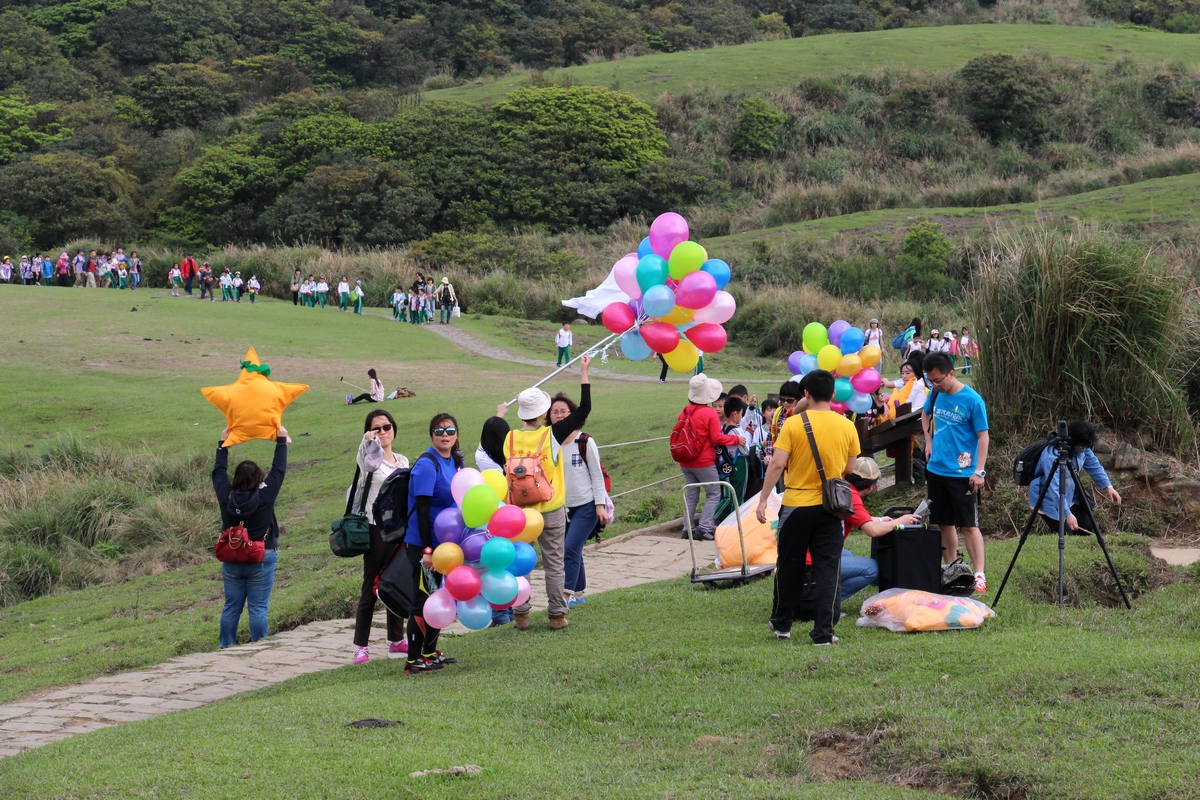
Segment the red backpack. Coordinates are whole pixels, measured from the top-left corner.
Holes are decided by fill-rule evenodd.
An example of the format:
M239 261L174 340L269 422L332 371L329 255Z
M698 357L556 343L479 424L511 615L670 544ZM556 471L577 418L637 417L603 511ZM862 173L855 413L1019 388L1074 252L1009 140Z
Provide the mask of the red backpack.
M587 441L591 438L589 435L581 431L577 437L578 451L585 465L588 465L587 459L586 448ZM604 467L601 460L598 465L602 475L606 493L611 493L611 478Z
M701 457L708 442L699 437L691 421L698 405L690 404L680 412L677 422L671 433L669 442L671 455L674 461L681 464L694 461Z

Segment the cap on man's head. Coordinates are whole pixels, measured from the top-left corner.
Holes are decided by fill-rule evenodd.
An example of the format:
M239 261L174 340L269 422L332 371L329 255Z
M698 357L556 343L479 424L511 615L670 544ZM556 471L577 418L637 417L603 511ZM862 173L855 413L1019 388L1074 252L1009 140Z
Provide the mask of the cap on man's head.
M878 481L881 476L881 471L877 464L873 459L865 457L859 457L855 468L851 474L855 475L867 481Z

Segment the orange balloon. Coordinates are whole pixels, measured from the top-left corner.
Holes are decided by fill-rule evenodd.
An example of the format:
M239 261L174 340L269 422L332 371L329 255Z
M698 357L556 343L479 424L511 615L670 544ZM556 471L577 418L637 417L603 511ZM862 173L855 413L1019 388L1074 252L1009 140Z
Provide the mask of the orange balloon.
M856 354L843 355L838 365L836 371L839 376L846 377L851 377L857 374L863 367L862 359Z
M438 545L432 555L432 566L438 573L445 575L458 566L464 564L464 553L458 544L448 542Z
M657 320L673 325L680 325L691 321L695 313L695 309L689 309L676 305L668 314L658 317Z
M523 511L526 517L526 525L521 534L514 538L514 541L520 541L530 543L537 539L544 530L544 520L541 513L538 510L530 508L524 508Z
M874 367L880 363L882 356L882 351L877 345L867 345L860 350L858 354L862 361L863 368L870 368Z

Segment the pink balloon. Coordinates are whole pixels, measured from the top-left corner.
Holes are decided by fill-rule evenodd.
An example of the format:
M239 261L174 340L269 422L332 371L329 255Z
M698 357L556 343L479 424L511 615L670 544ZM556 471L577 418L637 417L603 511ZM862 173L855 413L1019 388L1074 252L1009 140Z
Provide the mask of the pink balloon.
M841 414L845 414L849 409L845 402L839 401L832 401L830 404L830 409L835 412Z
M641 297L642 291L636 279L636 270L639 259L636 253L631 253L621 258L614 266L614 278L619 288L632 299Z
M715 353L722 349L727 342L727 334L721 325L713 323L703 323L687 329L685 336L701 351L707 353Z
M606 307L602 314L602 321L605 327L612 333L623 334L633 326L636 321L634 313L626 302L613 302Z
M702 309L710 304L718 291L715 278L709 273L697 270L687 275L679 282L679 286L676 292L676 303L684 308L697 309Z
M716 323L720 324L728 321L736 311L736 302L730 294L724 291L717 291L712 300L708 305L696 311L692 321L700 323Z
M649 234L650 245L654 253L665 259L669 258L671 251L679 244L689 239L689 229L686 220L676 212L668 212L656 218L651 224Z
M484 484L484 480L481 474L478 470L470 468L464 468L455 474L451 482L451 492L456 504L461 507L463 499L468 490L476 486Z
M864 368L854 375L851 379L852 386L858 391L868 395L878 390L881 385L881 376L879 372L872 368Z
M531 593L531 587L527 578L523 576L518 576L516 580L518 585L518 591L512 605L515 606L521 605L529 600Z
M676 327L664 322L655 322L640 326L639 330L643 340L653 351L661 354L671 352L678 346L680 335Z
M468 601L479 594L482 587L482 580L478 572L473 568L464 564L454 568L446 575L444 588L454 600Z
M489 521L487 526L488 532L494 536L512 539L520 535L526 526L527 519L523 509L514 505L504 505L497 510Z
M457 609L453 596L444 587L434 592L426 600L421 615L429 626L438 629L446 628L455 621Z

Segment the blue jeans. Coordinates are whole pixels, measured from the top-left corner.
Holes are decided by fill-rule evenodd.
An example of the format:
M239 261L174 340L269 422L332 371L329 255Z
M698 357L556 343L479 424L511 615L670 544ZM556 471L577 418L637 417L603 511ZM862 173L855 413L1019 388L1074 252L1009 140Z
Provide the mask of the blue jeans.
M840 594L840 599L844 602L866 586L876 582L878 575L878 566L876 561L868 557L855 556L847 549L843 549L840 564L841 571Z
M248 604L250 637L252 642L268 636L268 623L267 619L269 600L274 578L278 550L268 550L260 563L222 563L225 603L220 622L220 647L225 648L237 644L237 634L243 606Z
M439 319L441 323L449 323L451 318L452 305L443 303L440 307Z
M501 610L493 610L492 615L492 625L498 627L513 623L514 617L514 613L511 607L510 608Z
M564 564L565 571L564 586L565 590L576 593L583 592L587 586L583 558L583 548L588 538L595 529L598 522L598 517L594 502L568 509L568 526L566 534Z

